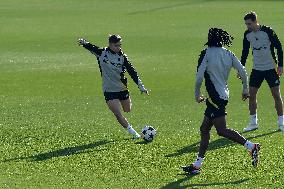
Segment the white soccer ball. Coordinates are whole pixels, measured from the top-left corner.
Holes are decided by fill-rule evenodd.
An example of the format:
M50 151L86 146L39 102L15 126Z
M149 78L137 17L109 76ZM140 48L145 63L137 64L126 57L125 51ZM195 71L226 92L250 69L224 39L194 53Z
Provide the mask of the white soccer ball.
M145 141L150 142L153 140L157 133L157 131L151 126L145 126L142 130L142 137Z

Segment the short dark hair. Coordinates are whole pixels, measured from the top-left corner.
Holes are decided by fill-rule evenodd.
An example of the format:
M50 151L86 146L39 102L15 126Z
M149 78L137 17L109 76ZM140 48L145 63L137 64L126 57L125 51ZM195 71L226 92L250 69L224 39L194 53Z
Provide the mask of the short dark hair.
M251 19L252 21L256 21L257 19L257 14L255 12L251 11L244 16L244 20L248 20Z
M216 28L210 28L208 34L208 41L205 45L209 46L210 47L217 47L228 46L228 47L232 45L232 41L234 38L226 31L222 29Z
M109 43L117 43L122 40L121 36L119 35L118 35L112 34L114 35L109 35Z

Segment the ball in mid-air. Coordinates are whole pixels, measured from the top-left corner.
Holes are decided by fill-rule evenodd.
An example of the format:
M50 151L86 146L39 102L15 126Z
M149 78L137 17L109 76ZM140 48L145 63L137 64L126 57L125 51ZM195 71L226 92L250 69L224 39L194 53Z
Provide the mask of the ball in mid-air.
M145 126L142 130L142 137L145 141L150 142L153 140L157 133L157 131L151 126Z

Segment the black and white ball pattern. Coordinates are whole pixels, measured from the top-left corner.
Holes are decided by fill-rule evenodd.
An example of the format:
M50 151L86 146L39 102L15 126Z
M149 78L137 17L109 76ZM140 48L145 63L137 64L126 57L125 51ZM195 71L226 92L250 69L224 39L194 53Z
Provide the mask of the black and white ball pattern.
M145 126L142 130L142 137L145 141L150 142L153 140L157 133L157 131L151 126Z

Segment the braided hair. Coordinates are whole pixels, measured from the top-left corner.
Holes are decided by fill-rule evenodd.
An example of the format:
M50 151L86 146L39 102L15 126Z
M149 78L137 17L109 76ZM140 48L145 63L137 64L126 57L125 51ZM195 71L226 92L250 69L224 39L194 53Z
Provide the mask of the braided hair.
M210 47L219 47L226 46L230 47L232 45L232 41L234 38L226 31L222 29L216 28L210 28L209 32L208 33L208 42L204 45L206 45Z

